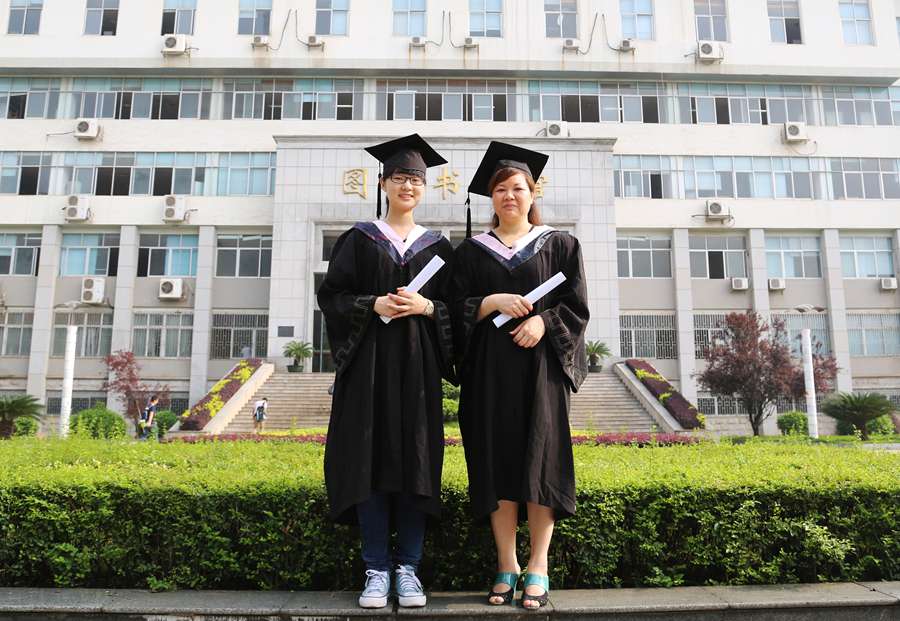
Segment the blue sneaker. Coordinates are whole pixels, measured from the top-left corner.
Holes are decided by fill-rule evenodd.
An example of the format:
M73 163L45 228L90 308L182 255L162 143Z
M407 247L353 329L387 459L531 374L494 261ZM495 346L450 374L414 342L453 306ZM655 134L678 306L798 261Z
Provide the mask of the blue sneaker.
M426 595L420 582L415 573L415 568L409 565L400 565L396 571L396 590L398 597L398 602L401 607L422 607L426 605Z
M360 607L365 608L381 608L386 606L390 587L390 579L389 572L385 571L367 570L365 587L358 601Z

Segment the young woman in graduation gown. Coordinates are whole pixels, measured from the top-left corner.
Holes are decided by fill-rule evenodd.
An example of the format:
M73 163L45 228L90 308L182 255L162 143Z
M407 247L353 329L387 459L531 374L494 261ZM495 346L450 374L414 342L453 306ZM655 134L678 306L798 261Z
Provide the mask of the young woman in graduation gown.
M461 385L459 416L467 463L471 503L476 518L490 517L498 558L498 572L487 601L494 605L512 602L521 571L516 556L516 528L520 514L528 517L531 546L521 605L534 610L548 603L548 553L554 522L575 513L574 467L568 417L570 392L577 391L586 374L584 335L589 315L579 240L569 234L543 225L534 202L535 182L548 159L545 155L493 141L468 190L491 198L494 211L491 231L465 240L455 251L453 307L458 372ZM532 305L523 296L561 271L565 282ZM492 320L501 313L514 318L498 329Z
M426 516L438 516L444 439L441 378L452 376L452 341L448 301L452 247L441 234L414 224L413 211L423 196L426 167L446 162L416 135L366 149L384 164L381 186L388 198L386 219L358 223L339 237L334 247L326 276L318 291L318 303L324 315L336 373L325 455L325 478L332 518L339 523L359 523L367 578L360 606L377 607L385 606L393 573L400 605L423 606L426 598L415 572L422 553ZM403 288L436 256L446 263L418 293L406 292ZM397 549L390 549L390 534L397 531Z

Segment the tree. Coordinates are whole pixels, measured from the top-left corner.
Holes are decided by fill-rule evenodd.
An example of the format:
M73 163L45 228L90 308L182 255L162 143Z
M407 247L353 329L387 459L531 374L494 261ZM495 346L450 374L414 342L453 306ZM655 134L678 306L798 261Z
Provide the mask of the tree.
M30 395L15 395L6 397L0 397L0 439L6 439L10 438L15 430L16 421L19 419L28 419L38 422L44 406L34 397Z
M764 422L774 409L775 403L781 398L799 399L805 394L802 366L792 361L784 322L773 318L771 325L755 312L744 313L732 313L726 316L721 335L710 349L707 368L698 377L700 383L712 393L733 396L741 402L747 412L754 435L759 435ZM816 393L829 391L837 371L834 358L817 353L813 356Z
M166 407L169 403L169 386L164 384L156 384L152 387L143 383L140 378L140 368L133 353L129 351L120 350L104 358L108 373L113 379L107 379L103 386L103 390L120 396L125 404L126 408L126 416L130 416L133 422L137 426L142 411L150 396L154 394L158 395L160 399L159 407Z
M869 439L868 423L873 420L892 413L895 409L890 400L883 395L875 393L863 393L859 394L847 393L841 393L825 402L822 409L824 413L837 420L851 423L860 433L862 441Z

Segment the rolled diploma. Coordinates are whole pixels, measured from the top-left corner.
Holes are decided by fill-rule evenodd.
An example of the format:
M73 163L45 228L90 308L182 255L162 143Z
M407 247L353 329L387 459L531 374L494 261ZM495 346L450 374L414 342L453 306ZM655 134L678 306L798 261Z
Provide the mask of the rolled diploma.
M413 279L405 288L405 290L416 294L446 263L438 256L434 256L429 262ZM391 321L391 317L381 316L381 320L386 324Z
M558 272L553 276L533 290L526 294L524 298L533 304L542 298L565 281L567 279L562 272ZM513 317L500 313L493 321L496 327L501 327Z

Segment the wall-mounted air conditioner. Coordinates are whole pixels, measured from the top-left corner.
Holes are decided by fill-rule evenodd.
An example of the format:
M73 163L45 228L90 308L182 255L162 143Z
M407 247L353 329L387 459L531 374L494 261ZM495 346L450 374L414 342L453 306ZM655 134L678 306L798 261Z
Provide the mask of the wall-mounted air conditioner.
M95 140L100 137L101 127L99 123L96 119L78 119L75 124L74 135L77 139L86 141L91 140Z
M159 284L158 298L164 300L179 300L184 298L184 281L180 278L162 278Z
M80 299L83 304L98 304L103 303L105 294L105 278L91 276L82 278Z
M800 143L807 142L809 138L807 126L804 122L788 122L783 124L782 138L785 143Z
M748 290L749 286L749 279L742 277L736 277L731 279L731 289L734 291L744 291Z
M544 135L549 138L566 138L570 136L570 132L568 123L564 121L545 121L544 126L545 131Z
M716 41L710 41L702 40L698 42L697 53L697 59L701 62L708 63L721 62L724 58L724 50L722 44Z
M730 209L720 201L711 199L706 202L705 215L706 221L725 221L731 219Z
M782 291L786 289L786 280L783 278L768 278L768 289L771 291Z
M893 277L886 278L880 278L880 289L883 291L896 291L898 288L898 282L897 278Z
M164 201L164 206L163 221L170 223L181 223L186 221L188 212L186 206L186 201L183 196L167 195Z
M188 40L186 35L182 34L169 34L162 37L162 47L161 51L163 55L172 56L186 54L188 49Z
M91 211L89 207L89 200L87 196L71 195L67 197L67 205L63 208L64 212L64 217L67 222L85 222L91 218Z

